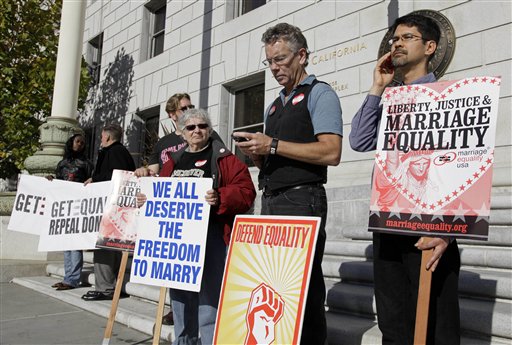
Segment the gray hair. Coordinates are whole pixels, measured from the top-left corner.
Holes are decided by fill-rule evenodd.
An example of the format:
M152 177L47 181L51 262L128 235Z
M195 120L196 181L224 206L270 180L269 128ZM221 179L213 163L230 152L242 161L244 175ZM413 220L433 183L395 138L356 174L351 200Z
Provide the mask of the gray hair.
M272 44L279 40L282 40L286 42L293 53L297 53L300 49L304 48L306 51L306 58L305 67L308 65L309 51L306 39L299 28L290 24L286 23L279 23L274 26L269 28L263 33L261 41L266 45Z
M194 119L198 119L202 120L206 123L208 124L209 132L210 133L213 131L211 121L208 114L206 110L198 108L194 108L196 109L189 109L184 112L183 113L178 119L178 126L182 131L185 128L187 121L194 118Z

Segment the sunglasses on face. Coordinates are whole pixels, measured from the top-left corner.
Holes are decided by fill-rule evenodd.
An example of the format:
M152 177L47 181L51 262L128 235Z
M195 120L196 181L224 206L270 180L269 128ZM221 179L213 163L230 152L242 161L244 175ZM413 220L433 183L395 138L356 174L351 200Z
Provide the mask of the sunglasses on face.
M185 126L185 129L188 131L194 131L196 128L197 127L200 129L206 129L210 126L207 125L209 124L203 123L199 124L193 124Z
M193 105L187 105L189 106L184 106L180 108L181 111L185 111L189 109L193 109L196 107Z

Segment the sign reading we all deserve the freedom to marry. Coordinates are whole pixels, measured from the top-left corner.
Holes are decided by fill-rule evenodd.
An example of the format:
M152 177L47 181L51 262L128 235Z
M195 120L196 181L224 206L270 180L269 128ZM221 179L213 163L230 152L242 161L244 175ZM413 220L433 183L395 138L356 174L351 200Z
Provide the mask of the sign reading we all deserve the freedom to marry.
M501 78L484 76L426 84L399 86L385 89L382 99L383 112L381 119L375 161L370 208L369 227L370 231L419 235L439 235L486 240L488 235L493 164Z
M250 216L240 215L236 217L231 236L217 317L214 344L299 344L305 305L321 217L269 216Z
M180 178L158 177L146 177L140 179L141 193L145 195L147 199L140 209L137 237L133 258L130 281L144 284L199 292L203 273L207 234L210 211L210 206L205 200L206 192L212 188L212 178Z

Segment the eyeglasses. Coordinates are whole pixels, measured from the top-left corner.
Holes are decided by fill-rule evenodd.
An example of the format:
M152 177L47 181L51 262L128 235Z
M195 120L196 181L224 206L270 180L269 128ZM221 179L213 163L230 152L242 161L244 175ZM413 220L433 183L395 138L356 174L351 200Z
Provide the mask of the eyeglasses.
M279 66L283 65L287 62L286 61L290 55L294 55L297 53L291 53L287 55L283 55L272 58L269 58L262 61L262 64L267 67L272 65L272 63L274 63Z
M189 106L184 106L178 109L184 112L185 111L189 109L193 109L196 107L193 105L187 105Z
M388 43L391 47L392 45L400 40L404 41L402 42L406 42L413 41L416 37L416 39L420 39L425 41L429 40L420 36L409 33L407 33L400 36L395 36L391 38L388 42Z
M210 126L209 125L205 123L200 123L202 124L194 124L188 125L184 127L187 131L194 131L196 128L197 127L200 129L206 129Z

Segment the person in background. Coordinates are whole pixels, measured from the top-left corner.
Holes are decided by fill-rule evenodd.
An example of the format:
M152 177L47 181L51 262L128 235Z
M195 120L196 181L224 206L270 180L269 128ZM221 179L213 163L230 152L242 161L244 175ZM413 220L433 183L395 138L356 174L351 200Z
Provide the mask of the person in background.
M210 137L212 132L211 123L207 112L202 109L192 109L184 112L178 121L178 126L187 144L187 149L171 153L169 159L163 166L160 172L160 177L188 177L213 178L213 188L206 193L205 200L211 206L208 227L204 268L200 291L194 292L175 289L170 289L174 319L175 340L172 344L179 345L212 344L216 317L220 296L226 253L226 247L230 241L231 229L235 216L247 212L253 204L256 194L247 166L228 150L223 143ZM145 201L145 196L139 194L141 202Z
M57 165L55 173L55 178L60 180L83 183L91 176L93 168L92 163L85 157L85 140L82 134L75 134L66 141L65 145L63 159ZM80 250L69 250L64 252L64 264L65 274L62 282L58 282L51 286L57 290L67 290L77 288L81 282L81 275L83 264L83 252ZM53 180L54 176L50 175L46 177L49 181Z
M109 124L102 128L100 148L96 165L93 175L84 183L86 184L94 182L107 181L111 180L113 171L115 169L130 171L135 171L135 164L131 155L124 145L120 142L123 136L123 130L118 124ZM99 300L112 300L122 256L121 251L104 249L98 249L94 251L94 258L95 290L89 291L81 297L86 301Z
M460 256L456 241L446 237L434 237L427 243L417 236L411 236L373 232L373 259L375 294L379 328L383 335L382 344L413 344L422 250L433 250L433 255L425 268L432 271L432 278L427 337L427 344L459 345L460 341L460 323L458 293L458 283L460 267ZM436 51L440 36L440 29L432 19L421 15L409 14L397 19L389 30L394 33L390 41L391 51L379 59L373 73L373 83L368 94L361 107L352 120L352 128L349 138L352 149L359 152L368 152L376 149L382 108L380 101L385 89L392 81L398 69L403 77L402 84L410 85L436 82L434 74L428 72L428 64ZM424 168L428 167L425 159L423 159Z

